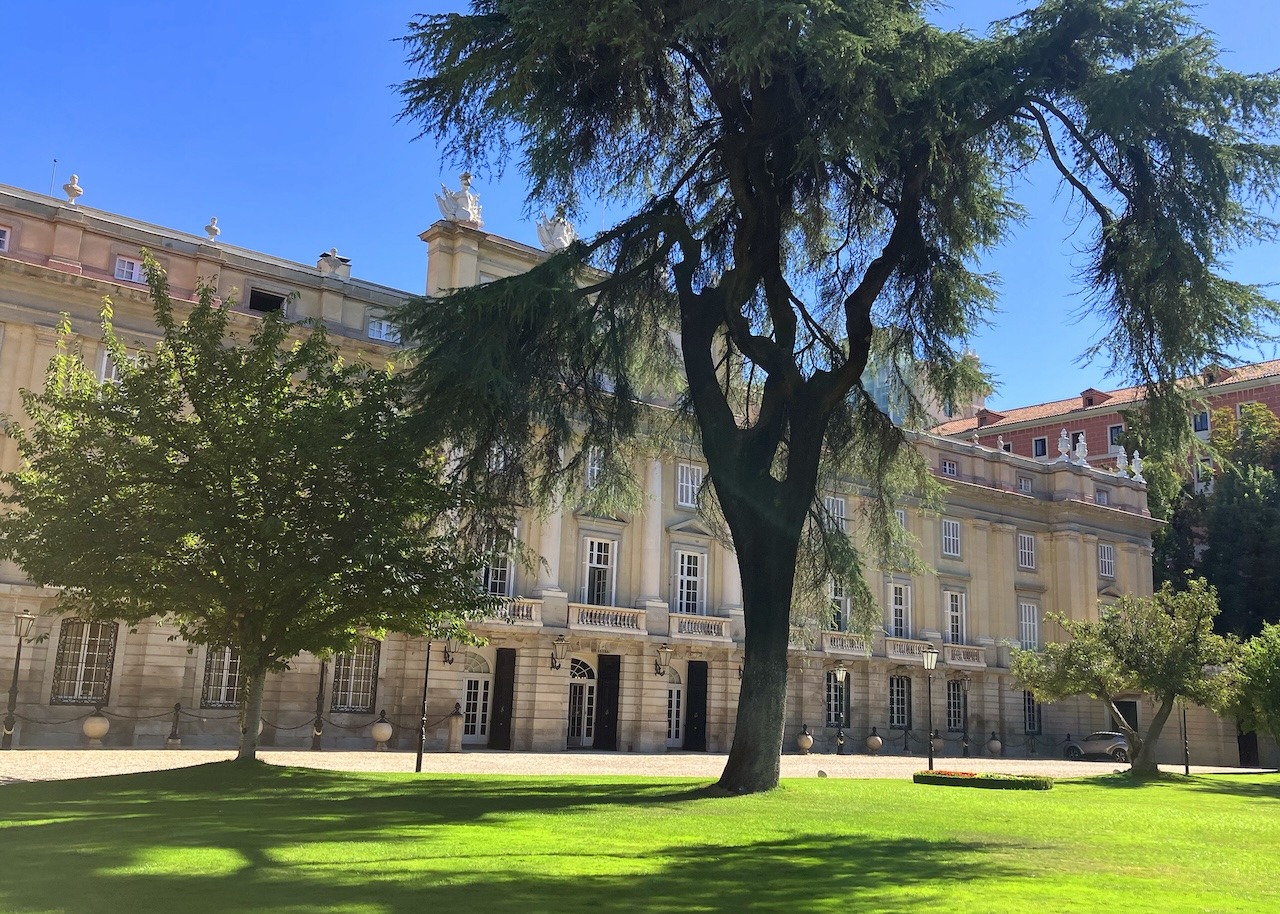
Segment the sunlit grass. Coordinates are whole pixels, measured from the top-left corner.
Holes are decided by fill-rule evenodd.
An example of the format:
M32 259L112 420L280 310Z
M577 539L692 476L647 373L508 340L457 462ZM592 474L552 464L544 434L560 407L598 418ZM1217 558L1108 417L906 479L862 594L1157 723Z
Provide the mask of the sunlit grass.
M1137 786L1122 776L1063 783L1046 792L979 791L887 781L825 779L789 781L772 794L740 798L715 797L698 781L631 778L505 777L356 774L224 763L189 769L80 781L19 784L0 787L0 912L392 912L761 911L1259 911L1280 910L1280 887L1272 876L1280 846L1280 780L1269 776L1170 778Z

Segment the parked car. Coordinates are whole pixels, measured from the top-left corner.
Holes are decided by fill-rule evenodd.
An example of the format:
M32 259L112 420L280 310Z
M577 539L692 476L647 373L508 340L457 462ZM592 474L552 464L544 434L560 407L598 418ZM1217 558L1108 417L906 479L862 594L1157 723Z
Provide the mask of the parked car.
M1067 759L1098 758L1105 758L1124 763L1129 761L1129 746L1124 733L1109 731L1098 731L1082 739L1067 741L1064 748L1064 754Z

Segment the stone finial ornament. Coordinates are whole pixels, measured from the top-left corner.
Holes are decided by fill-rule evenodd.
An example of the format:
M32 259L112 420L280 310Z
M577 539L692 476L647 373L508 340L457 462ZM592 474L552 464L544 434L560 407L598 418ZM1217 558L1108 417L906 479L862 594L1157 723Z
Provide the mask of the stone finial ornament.
M62 188L67 197L67 203L71 205L75 205L78 198L83 195L84 191L78 184L78 175L72 174L68 183L64 184Z
M478 196L470 191L472 175L465 171L460 175L461 189L457 191L451 190L442 183L440 193L435 195L441 214L446 220L469 225L478 228L483 224L481 220L481 209Z
M997 450L1003 452L1005 449L1005 443L1003 435L997 435L996 446Z
M1131 463L1133 474L1133 479L1138 482L1146 482L1142 474L1143 460L1139 452L1135 449Z
M558 206L553 217L549 220L544 216L537 224L537 231L539 240L544 250L553 253L564 250L578 238L576 231L565 215L565 206Z
M1128 459L1125 451L1122 447L1116 456L1116 471L1119 475L1128 477Z
M1086 435L1082 430L1075 445L1073 462L1078 465L1087 465L1088 450L1086 442Z
M213 216L204 228L208 242L215 242L222 231L218 226L217 216Z
M1071 446L1070 438L1068 433L1064 426L1060 433L1057 446L1060 455L1057 462L1070 462Z

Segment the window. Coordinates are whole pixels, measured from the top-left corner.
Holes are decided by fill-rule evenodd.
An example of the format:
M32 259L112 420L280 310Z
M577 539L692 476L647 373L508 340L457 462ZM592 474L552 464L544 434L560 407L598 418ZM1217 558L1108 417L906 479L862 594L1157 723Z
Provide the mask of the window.
M907 638L911 637L911 588L909 584L893 582L890 586L890 635L894 637Z
M1084 399L1084 407L1091 407L1095 405L1095 398L1092 396L1086 396Z
M1098 572L1100 576L1110 578L1115 578L1115 552L1113 544L1100 543L1098 546Z
M831 599L832 615L832 624L835 631L846 631L848 622L850 605L847 586L844 581L838 578L832 578L829 584L829 591Z
M1048 450L1048 441L1047 437L1038 437L1033 439L1033 456L1038 458L1047 456Z
M845 498L840 496L825 496L824 505L834 527L847 534L847 525L846 502Z
M379 662L380 644L376 639L365 638L352 651L334 655L334 674L331 701L331 711L338 712L372 713L375 707L377 674Z
M1035 543L1035 538L1033 534L1018 533L1017 539L1018 566L1022 569L1034 570L1036 566Z
M676 574L676 593L672 609L676 612L690 614L703 613L704 605L703 595L707 556L701 552L677 550L675 554Z
M482 743L488 734L488 726L492 679L489 666L483 657L473 653L467 653L465 663L465 672L463 708L463 736L465 741L472 743Z
M1110 505L1110 494L1109 490L1102 488L1095 489L1095 495L1094 499L1096 504L1105 506Z
M941 522L942 542L942 552L943 556L957 557L961 556L960 525L959 521L944 518Z
M895 510L895 514L899 525L903 530L907 529L907 514L905 510L900 508Z
M683 507L696 507L698 496L703 480L703 468L689 463L679 463L677 469L677 505Z
M959 732L964 730L964 710L963 681L956 679L951 679L946 681L946 710L947 730L953 732Z
M1236 404L1235 411L1236 418L1238 419L1243 418L1244 408L1248 406L1255 405L1255 401L1245 401Z
M845 684L838 681L835 671L829 669L826 673L826 727L840 727L849 720L847 698L847 673Z
M1013 446L1011 442L1003 442L1001 445L1001 450L1006 453L1012 453L1013 449Z
M1033 693L1029 691L1024 691L1023 696L1024 720L1024 733L1029 734L1040 734L1042 730L1042 705L1036 701Z
M941 471L943 475L954 477L958 476L958 467L955 461L945 459L941 461Z
M4 253L9 250L9 246L11 231L9 227L5 226L0 226L0 253Z
M965 644L967 631L966 594L958 591L943 591L943 602L946 628L945 633L945 641L949 644Z
M1040 650L1039 620L1040 610L1038 604L1026 602L1020 602L1018 607L1019 633L1019 646L1024 650Z
M121 256L116 259L114 275L117 280L135 283L144 283L146 279L142 264L140 260Z
M1199 411L1193 417L1193 431L1199 433L1207 433L1210 429L1210 415L1208 411Z
M50 704L105 704L108 700L118 625L114 622L91 622L73 618L63 619L59 634Z
M393 343L400 343L400 333L390 320L379 318L370 318L367 333L369 339Z
M509 557L498 556L490 560L484 569L483 574L482 589L487 594L495 596L508 597L512 596L511 587L512 583L511 564Z
M247 304L249 310L262 313L266 313L284 310L286 296L259 289L251 289Z
M611 540L588 538L585 542L585 562L583 592L582 602L591 605L614 606L615 562L616 541Z
M1124 430L1123 424L1109 426L1108 431L1108 442L1111 447L1120 447L1122 443L1122 438Z
M1085 431L1076 431L1071 433L1070 437L1072 453L1074 453L1080 442L1085 439Z
M1034 482L1032 477L1019 475L1017 478L1017 488L1020 493L1031 494L1034 490Z
M591 489L598 485L605 469L604 450L601 446L592 446L588 449L585 472L585 483L587 488Z
M890 676L889 681L889 724L891 729L906 730L911 729L911 680L904 676Z
M239 708L241 693L240 660L238 652L235 648L210 646L207 651L204 678L201 699L201 708Z

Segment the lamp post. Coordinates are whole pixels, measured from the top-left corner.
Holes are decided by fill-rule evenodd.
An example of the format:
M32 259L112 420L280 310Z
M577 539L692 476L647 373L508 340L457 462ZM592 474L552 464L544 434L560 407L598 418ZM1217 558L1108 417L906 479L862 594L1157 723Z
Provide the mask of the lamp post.
M428 696L428 687L430 664L431 641L428 637L426 644L426 659L424 669L424 676L421 703L421 717L419 729L415 768L416 774L422 771L423 756L425 748L428 718L427 702Z
M552 653L550 663L550 670L561 670L563 660L567 657L569 642L565 636L561 634L554 639L552 643Z
M961 679L962 691L963 738L962 736L963 757L969 757L969 735L968 728L969 720L968 701L971 682L968 674L964 674Z
M327 667L326 661L321 659L320 672L316 698L311 747L311 751L320 751L322 747L323 721L323 698Z
M932 673L936 668L939 652L931 643L922 652L925 669L927 673L927 733L928 753L928 770L934 769L933 730L932 713L933 709L932 688Z
M3 734L0 738L0 749L8 750L12 748L12 738L16 723L16 713L19 671L23 642L29 636L36 617L25 610L14 614L14 629L17 640L13 674L8 694L7 711L3 721Z
M1187 720L1186 703L1185 700L1181 702L1181 725L1183 741L1184 767L1184 776L1189 776L1189 736L1187 726Z
M656 676L663 677L667 676L673 651L669 644L664 642L656 651L658 656L655 660L654 671Z
M843 730L846 700L845 684L848 671L844 663L840 662L835 669L834 673L839 689L839 699L838 730L836 740L836 755L842 755L845 741L845 736Z

